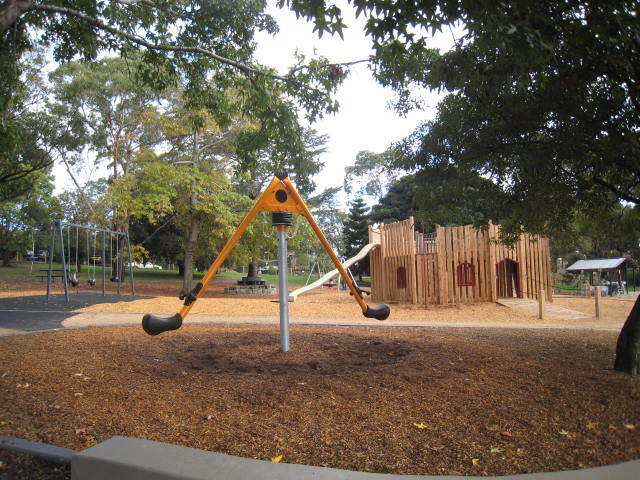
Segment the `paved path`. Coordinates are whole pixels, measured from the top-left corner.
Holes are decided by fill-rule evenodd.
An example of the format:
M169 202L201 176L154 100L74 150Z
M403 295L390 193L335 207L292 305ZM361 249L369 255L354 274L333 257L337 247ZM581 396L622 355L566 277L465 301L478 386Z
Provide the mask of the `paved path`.
M521 311L525 313L533 313L537 315L539 307L538 301L529 299L513 298L500 298L497 303L513 309ZM545 310L547 315L573 320L592 319L594 316L555 305L552 303L545 303Z
M51 311L29 311L7 310L0 310L0 335L4 334L20 332L45 330L61 328L64 328L63 322L76 314L71 312Z
M79 312L74 311L89 304L128 301L135 297L113 297L106 298L99 296L88 298L74 295L68 305L63 296L53 296L48 303L44 297L14 298L0 299L0 335L63 328L84 327L88 326L141 325L142 313ZM569 328L619 331L622 326L614 322L604 322L585 314L550 304L546 304L547 315L551 320L545 322L513 323L509 319L497 321L484 318L448 319L426 319L422 321L406 319L391 319L383 322L358 316L350 318L302 317L290 316L290 325L303 325L307 324L382 327L460 327L501 328ZM200 314L192 313L187 317L185 324L260 324L279 325L279 315L250 314ZM539 305L535 301L519 299L504 299L500 303L507 307L535 314Z

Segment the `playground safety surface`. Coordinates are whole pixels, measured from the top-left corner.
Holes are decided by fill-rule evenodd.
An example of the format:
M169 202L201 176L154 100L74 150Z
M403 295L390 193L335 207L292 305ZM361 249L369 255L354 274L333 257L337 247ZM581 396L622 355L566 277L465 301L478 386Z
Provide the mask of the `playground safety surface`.
M279 306L268 299L250 300L226 324L188 325L157 337L146 336L138 326L71 329L0 338L0 434L81 450L116 435L139 437L247 457L355 470L412 474L495 475L583 468L640 458L640 378L612 371L617 324L606 330L546 328L524 329L532 315L493 305L423 310L392 306L392 321L430 324L452 317L451 327L426 328L370 326L291 325L291 352L280 353L277 324L267 318L264 325L238 323L250 313L270 316ZM68 472L21 455L0 451L0 478L68 478ZM360 312L348 296L342 301L336 292L323 292L291 305L292 319L296 307L325 312L318 304L329 303L335 314L318 317L355 321ZM464 325L464 317L488 315L494 308L521 328L451 328ZM131 309L161 314L174 312L180 301L144 298L116 304ZM232 311L226 298L199 299L202 316ZM99 317L107 303L75 308L63 323L83 315ZM485 322L506 320L484 316Z

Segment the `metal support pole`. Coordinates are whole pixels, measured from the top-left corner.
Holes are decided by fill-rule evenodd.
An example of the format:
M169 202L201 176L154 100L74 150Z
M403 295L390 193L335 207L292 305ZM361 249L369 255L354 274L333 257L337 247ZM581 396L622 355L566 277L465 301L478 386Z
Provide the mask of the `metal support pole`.
M280 335L281 351L288 352L290 348L289 341L289 328L288 305L288 273L287 250L287 225L278 225L278 275L279 295L280 317Z
M69 303L68 287L67 278L67 270L65 260L65 249L64 244L63 233L61 224L58 224L59 235L61 248L62 277L64 288L66 302Z
M117 285L117 295L121 295L121 282L122 278L121 265L121 261L123 246L121 249L120 244L122 239L120 235L116 234L116 267L115 269L116 271L114 275L113 270L113 262L112 265L112 277L115 276Z
M127 247L128 251L129 269L129 274L131 287L130 288L132 297L133 296L135 296L134 275L133 277L133 265L130 244L130 242L128 232L125 237L126 239Z
M55 237L57 222L54 222L51 227L51 232L49 254L48 270L47 279L47 284L46 297L47 303L49 300L51 287L53 262L53 255L55 243Z
M101 254L102 272L102 296L105 297L106 295L106 284L105 263L105 233L106 232L102 231L102 250Z

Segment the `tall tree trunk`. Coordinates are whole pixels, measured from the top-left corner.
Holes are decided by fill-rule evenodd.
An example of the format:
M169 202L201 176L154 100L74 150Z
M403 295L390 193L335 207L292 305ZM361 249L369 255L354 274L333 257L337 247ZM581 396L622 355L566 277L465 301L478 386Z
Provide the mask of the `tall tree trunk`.
M617 341L616 354L614 369L634 375L640 371L640 296L638 296L632 309L620 333Z
M184 253L183 293L187 293L192 289L193 271L193 253L198 239L200 224L200 218L197 210L198 200L198 196L196 191L197 181L197 164L199 157L199 140L198 133L194 131L193 138L192 167L190 206L191 219L189 231L185 242Z
M183 293L187 293L192 289L193 269L193 254L197 241L199 233L200 223L198 216L194 214L191 220L189 233L185 242L184 253L184 265L183 288Z

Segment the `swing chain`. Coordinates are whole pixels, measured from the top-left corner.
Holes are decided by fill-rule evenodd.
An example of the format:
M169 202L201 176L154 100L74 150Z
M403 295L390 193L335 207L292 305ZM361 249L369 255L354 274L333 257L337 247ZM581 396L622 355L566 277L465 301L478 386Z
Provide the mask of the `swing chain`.
M287 238L289 239L294 238L297 234L299 228L301 215L297 215L296 218L295 224L293 230L291 230L287 231Z
M262 219L261 225L262 227L262 233L265 238L272 238L274 234L273 224L272 226L271 224L270 232L268 235L265 231L265 224L267 224L272 223L267 219L267 215L265 211L261 211Z

